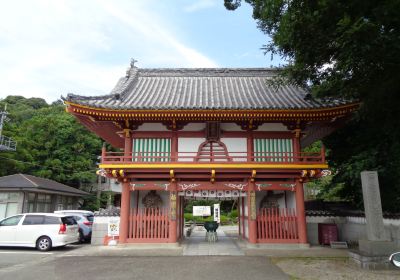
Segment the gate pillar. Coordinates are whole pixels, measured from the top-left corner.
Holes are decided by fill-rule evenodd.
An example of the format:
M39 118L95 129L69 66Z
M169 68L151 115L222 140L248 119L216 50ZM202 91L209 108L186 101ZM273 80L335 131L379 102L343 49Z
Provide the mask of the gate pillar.
M248 237L248 241L251 243L257 243L257 237L256 210L256 202L255 183L250 181L249 180L249 185L247 197L248 215L248 232L249 236Z
M307 242L307 238L306 219L304 203L304 196L303 183L299 181L301 180L296 180L296 191L295 195L296 199L296 212L297 216L298 224L299 243L304 244L308 243Z
M128 234L129 215L130 203L130 187L129 182L123 182L122 185L121 201L120 220L119 241L119 243L126 243Z
M169 204L170 211L169 220L169 242L172 243L176 243L177 241L177 198L178 200L177 193L177 189L176 182L171 182L171 186Z

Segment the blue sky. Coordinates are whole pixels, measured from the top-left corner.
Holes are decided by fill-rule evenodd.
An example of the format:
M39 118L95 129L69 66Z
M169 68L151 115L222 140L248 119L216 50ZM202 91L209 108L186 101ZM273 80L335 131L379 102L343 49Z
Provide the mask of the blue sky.
M284 63L278 56L271 60L270 55L264 55L261 47L268 42L268 37L257 29L256 23L251 16L251 7L244 3L236 12L227 11L223 6L223 0L170 0L166 1L146 0L120 0L116 1L98 0L45 0L25 1L3 1L0 11L0 75L2 79L0 86L0 99L10 95L22 95L26 97L41 97L51 102L70 92L83 95L96 95L109 93L119 77L123 76L132 57L138 60L137 67L263 67L276 66Z

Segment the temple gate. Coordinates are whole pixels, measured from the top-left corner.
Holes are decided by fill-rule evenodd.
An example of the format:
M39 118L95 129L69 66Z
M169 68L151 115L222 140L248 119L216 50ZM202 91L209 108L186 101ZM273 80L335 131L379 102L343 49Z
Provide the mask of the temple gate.
M324 148L314 153L303 152L302 148L332 132L337 126L341 125L349 114L358 108L358 104L339 100L331 101L315 100L302 89L289 84L273 90L266 82L278 73L270 69L139 69L132 64L125 77L121 78L111 94L105 96L87 97L70 94L64 99L67 111L74 115L82 124L121 151L109 152L103 147L100 167L110 177L116 178L122 185L120 234L119 243L174 243L183 237L183 197L198 196L216 197L227 196L238 200L240 236L251 243L307 243L303 183L319 177L327 166Z

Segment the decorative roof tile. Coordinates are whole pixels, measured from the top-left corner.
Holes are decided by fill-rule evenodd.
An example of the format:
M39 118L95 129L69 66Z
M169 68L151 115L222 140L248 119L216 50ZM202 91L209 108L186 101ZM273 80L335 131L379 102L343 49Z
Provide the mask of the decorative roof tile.
M324 101L311 98L309 93L303 89L290 84L276 87L267 82L277 75L279 70L264 68L187 68L165 69L140 69L132 66L127 72L126 77L121 78L109 95L90 97L81 96L70 94L64 100L77 104L91 107L108 109L129 110L205 110L218 109L222 110L293 109L310 109L334 107L347 104L349 101L334 99Z

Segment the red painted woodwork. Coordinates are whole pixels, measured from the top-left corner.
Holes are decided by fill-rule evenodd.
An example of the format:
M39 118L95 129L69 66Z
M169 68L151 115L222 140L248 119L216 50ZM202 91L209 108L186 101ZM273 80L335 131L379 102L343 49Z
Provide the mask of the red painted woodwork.
M251 196L251 192L255 191L255 186L254 182L249 182L247 197L248 218L248 239L249 243L256 243L257 241L257 226L255 217L252 217L252 209Z
M303 243L303 244L307 243L307 237L306 220L304 202L304 196L303 183L302 183L298 180L297 179L296 186L296 190L295 194L296 202L296 211L298 218L298 225L299 239L299 243Z
M268 209L262 208L264 209L260 209L257 215L257 242L262 243L289 243L286 241L298 242L299 238L298 233L297 219L296 214L294 209L283 208L283 209L276 208L272 208Z
M130 194L129 183L124 182L122 185L121 202L120 219L120 223L119 242L122 243L126 243L128 234L128 226L130 202Z
M179 138L205 138L206 134L205 130L197 131L161 131L163 132L157 131L138 131L136 130L131 132L134 138L172 138L174 134ZM286 139L293 138L293 133L290 131L275 132L271 131L251 131L255 138L264 138L275 139L273 138ZM220 137L221 138L246 138L250 132L246 131L222 131Z
M329 224L319 223L318 226L318 230L319 244L324 245L330 245L331 242L335 242L338 241L338 231L337 224Z
M199 161L199 152L177 152L175 156L169 153L163 152L151 152L151 156L146 152L132 152L127 155L122 152L106 152L102 159L102 164L119 164L128 161L132 164L138 163L155 164L173 162L183 162L189 164L202 164L207 165L211 161L217 162L222 160L229 169L229 164L240 163L252 163L257 162L257 164L312 164L325 163L325 156L320 152L268 152L268 156L261 152L248 154L247 152L226 152L222 151L201 155L201 161ZM219 161L215 160L217 155Z
M164 208L142 208L136 209L134 208L130 210L129 223L128 242L134 243L159 242L168 242L169 238L169 213L168 209Z
M195 156L194 161L199 162L199 161L210 162L221 162L232 161L232 158L230 157L226 147L224 143L220 141L212 140L208 140L200 144L196 157Z

